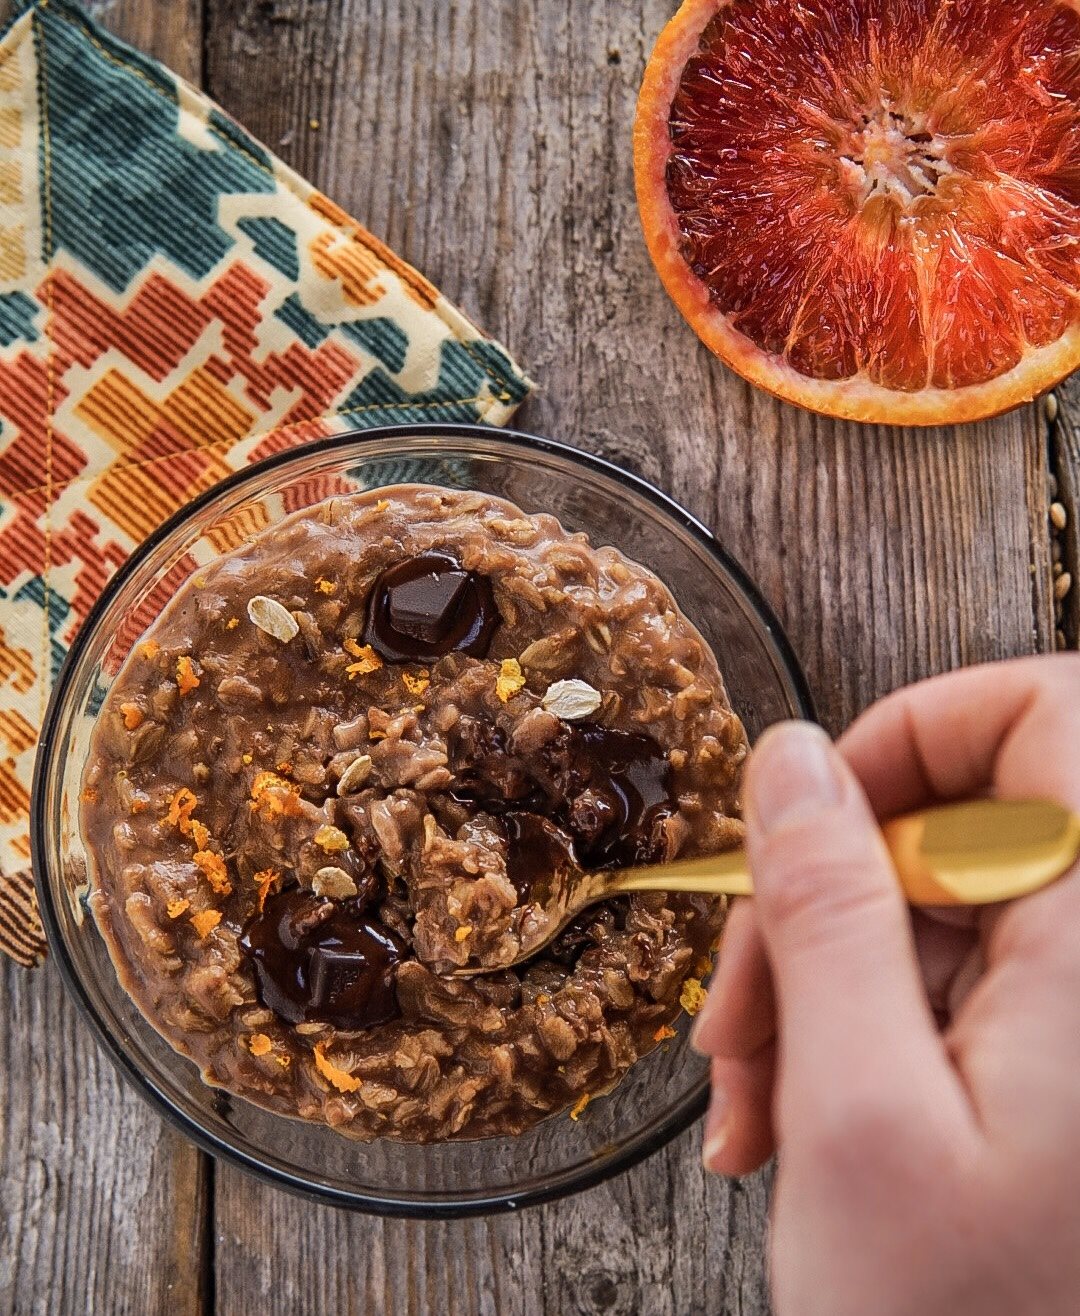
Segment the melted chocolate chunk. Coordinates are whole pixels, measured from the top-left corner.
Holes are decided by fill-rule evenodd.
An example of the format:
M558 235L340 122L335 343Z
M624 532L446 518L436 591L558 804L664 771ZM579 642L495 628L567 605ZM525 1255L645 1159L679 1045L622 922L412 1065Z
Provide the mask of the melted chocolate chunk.
M404 952L404 942L381 923L364 917L360 900L337 905L294 887L269 898L263 911L247 925L239 944L254 966L260 1002L290 1024L308 1021L326 1022L343 1029L367 1028L386 1021L399 1014L395 985L396 967Z
M364 641L389 663L432 661L454 651L480 657L486 656L499 617L489 578L463 569L453 557L433 550L393 565L376 577L368 597Z
M513 756L500 729L464 725L451 741L451 759L456 775L451 794L458 802L510 817L536 815L554 822L568 835L581 866L587 870L654 862L663 854L661 822L676 811L671 768L663 748L647 735L584 723L563 727L555 738L531 759Z
M611 902L595 906L585 910L569 923L545 951L545 957L570 968L575 965L583 953L601 943L617 924L620 914L624 915L625 898L619 898L617 902Z
M579 868L571 839L566 833L545 818L530 812L508 812L502 820L507 839L507 875L521 895L529 895L531 899L544 902L544 889L555 875Z
M595 868L636 865L655 861L663 851L660 824L675 811L670 764L662 747L645 734L603 728L592 724L581 724L569 729L553 746L556 780L564 803L562 813L584 867Z
M525 765L510 753L506 735L499 726L465 714L452 729L450 735L450 759L456 765L455 782L449 793L456 802L474 809L480 807L489 812L501 814L511 810L545 815L549 812L545 793L528 773Z

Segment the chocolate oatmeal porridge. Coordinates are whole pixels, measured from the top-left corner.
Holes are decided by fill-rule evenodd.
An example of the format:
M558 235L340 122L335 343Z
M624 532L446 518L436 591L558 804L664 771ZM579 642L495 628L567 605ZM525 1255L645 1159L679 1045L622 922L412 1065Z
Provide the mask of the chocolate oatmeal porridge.
M723 915L719 902L696 896L637 894L596 906L577 918L541 956L507 970L537 915L531 894L560 863L590 869L724 850L742 839L735 801L746 742L711 653L656 576L619 554L487 495L405 486L325 501L258 535L190 580L131 654L100 712L83 783L82 825L93 860L91 904L126 989L157 1029L213 1083L282 1114L323 1121L349 1135L422 1141L515 1133L612 1087L632 1063L667 1037L682 1004L693 1006ZM455 968L481 964L496 971L470 979L449 976Z

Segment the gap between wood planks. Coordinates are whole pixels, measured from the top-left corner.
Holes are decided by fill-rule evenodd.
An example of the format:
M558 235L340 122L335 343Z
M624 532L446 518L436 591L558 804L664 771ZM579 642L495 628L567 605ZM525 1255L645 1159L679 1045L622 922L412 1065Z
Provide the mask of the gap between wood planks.
M1052 563L1052 593L1059 577L1066 576L1071 583L1061 599L1054 599L1056 648L1074 650L1080 648L1080 381L1074 376L1072 380L1067 380L1045 399L1043 412L1047 423L1048 467L1051 477L1048 493ZM1055 524L1054 513L1060 518L1060 512L1064 513L1065 525Z

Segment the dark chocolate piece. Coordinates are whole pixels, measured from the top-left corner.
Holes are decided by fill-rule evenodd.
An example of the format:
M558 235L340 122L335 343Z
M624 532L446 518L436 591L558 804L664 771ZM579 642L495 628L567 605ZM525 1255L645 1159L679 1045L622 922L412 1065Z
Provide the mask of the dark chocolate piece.
M545 815L550 812L546 794L529 774L523 762L511 754L505 733L496 725L469 715L463 715L449 733L450 757L456 779L449 793L455 801L473 810L479 807L488 812L501 814L511 810Z
M454 651L480 657L486 656L499 617L489 578L465 570L451 555L431 551L393 565L379 574L372 586L367 603L364 639L386 662L396 663L432 661Z
M468 584L468 574L462 570L457 571L428 572L411 580L405 580L389 589L387 597L389 619L396 632L429 645L439 643L445 636L451 619L455 617Z
M239 944L254 966L260 1002L288 1023L311 1021L326 1022L343 1029L367 1028L395 1017L399 1013L395 987L396 968L405 950L403 942L382 923L364 916L362 901L334 904L296 887L269 898L262 913L247 924Z

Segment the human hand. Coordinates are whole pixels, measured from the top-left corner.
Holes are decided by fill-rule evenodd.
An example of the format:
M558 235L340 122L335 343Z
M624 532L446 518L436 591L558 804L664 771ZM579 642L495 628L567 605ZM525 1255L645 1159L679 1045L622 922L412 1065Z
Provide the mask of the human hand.
M942 918L906 908L875 821L938 801L981 795L1054 798L1080 812L1080 658L1063 655L964 670L900 691L864 713L833 749L821 731L803 723L774 728L756 746L746 775L745 811L755 899L738 903L729 920L713 985L695 1030L695 1045L712 1057L713 1098L706 1124L705 1165L721 1173L747 1173L779 1146L771 1241L774 1300L779 1316L1003 1315L1076 1313L1080 1298L1080 865L1058 882L1015 903Z

